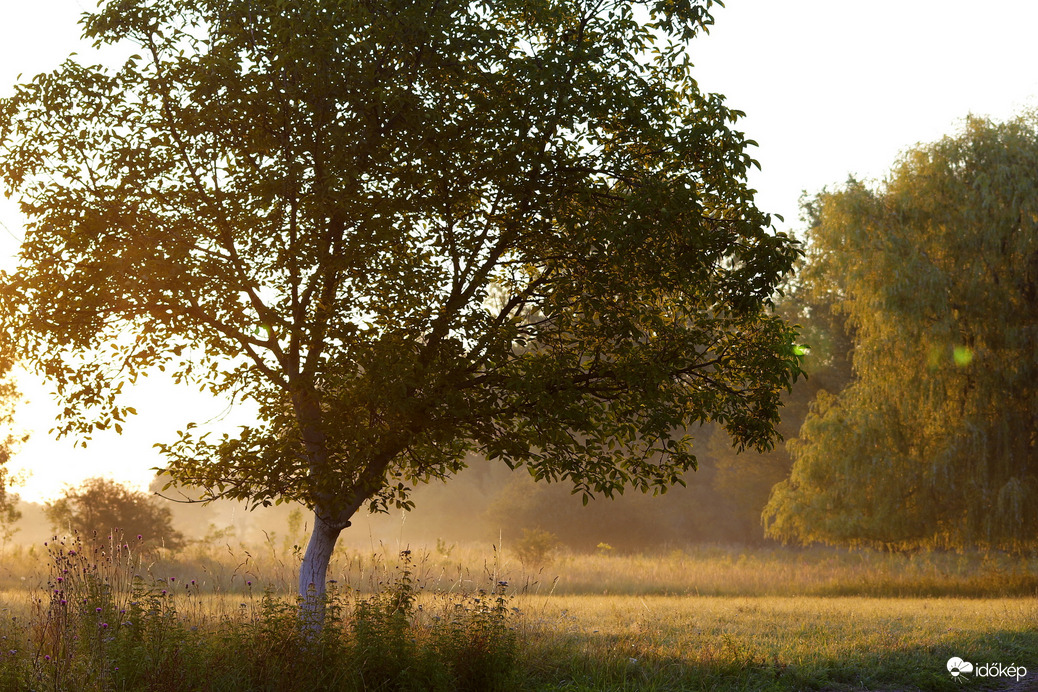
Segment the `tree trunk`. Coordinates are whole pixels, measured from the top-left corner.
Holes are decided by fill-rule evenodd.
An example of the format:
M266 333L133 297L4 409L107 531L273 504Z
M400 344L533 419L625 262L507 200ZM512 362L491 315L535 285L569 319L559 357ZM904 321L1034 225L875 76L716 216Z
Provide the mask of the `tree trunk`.
M323 519L320 512L314 511L314 526L300 567L299 578L299 594L302 599L300 617L305 628L312 633L319 631L323 623L327 568L338 537L344 527L349 525L348 520L344 525L332 525Z

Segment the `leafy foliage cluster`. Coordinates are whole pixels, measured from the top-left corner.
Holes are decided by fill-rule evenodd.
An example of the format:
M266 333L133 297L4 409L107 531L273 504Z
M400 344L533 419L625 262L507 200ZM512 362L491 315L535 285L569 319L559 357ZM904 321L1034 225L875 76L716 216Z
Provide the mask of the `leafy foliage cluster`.
M854 335L854 382L839 394L819 396L792 449L795 460L791 478L777 487L767 511L770 534L786 538L896 547L973 545L1018 550L1034 545L1038 530L1038 164L1038 117L1028 115L1002 125L971 118L959 135L907 152L879 190L852 180L842 190L820 194L811 205L810 253L803 279L812 291L844 315Z
M788 478L794 461L786 444L761 453L737 451L726 431L719 426L706 426L693 432L697 440L697 469L684 475L685 486L669 490L665 496L625 495L583 505L562 486L532 483L528 478L487 474L479 481L478 490L489 499L477 521L486 524L490 537L503 536L509 546L518 547L526 532L546 531L557 535L559 542L574 551L588 552L603 540L625 552L642 552L697 543L759 545L769 542L760 519L775 485ZM799 379L782 398L782 417L775 429L787 440L796 439L816 396L839 393L853 378L850 360L853 344L842 315L833 311L831 297L815 295L807 286L793 278L776 302L776 312L791 324L798 324L800 339L811 347L801 360L808 377Z

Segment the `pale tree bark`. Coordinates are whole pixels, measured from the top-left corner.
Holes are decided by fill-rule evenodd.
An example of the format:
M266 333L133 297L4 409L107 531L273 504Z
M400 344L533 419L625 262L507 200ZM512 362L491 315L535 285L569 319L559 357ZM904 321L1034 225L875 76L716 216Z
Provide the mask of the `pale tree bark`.
M349 521L331 523L325 519L319 511L314 512L314 526L300 567L299 578L299 594L301 598L301 606L300 617L306 629L312 632L320 631L323 621L327 571L334 548L341 531L350 525Z
M328 512L326 504L318 501L314 509L314 524L300 568L298 587L301 600L300 615L304 628L312 632L319 631L323 623L327 570L340 532L350 525L349 518L354 512ZM294 392L293 401L308 456L311 476L319 477L327 469L328 459L325 436L322 431L320 407L312 390L303 389Z

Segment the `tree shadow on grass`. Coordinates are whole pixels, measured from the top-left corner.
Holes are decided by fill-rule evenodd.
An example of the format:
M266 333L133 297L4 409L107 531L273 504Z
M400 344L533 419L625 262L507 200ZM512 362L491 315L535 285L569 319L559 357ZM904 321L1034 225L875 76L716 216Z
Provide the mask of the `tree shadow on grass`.
M536 670L531 671L531 690L637 690L674 691L713 690L752 691L809 690L842 691L858 690L883 691L1004 690L1014 692L1038 691L1038 627L963 634L932 645L918 646L900 644L880 650L862 650L841 658L808 655L795 662L733 640L719 642L718 647L707 651L690 651L687 657L657 657L631 649L630 640L622 635L591 635L571 638L554 649L537 652ZM973 672L953 676L948 669L949 658L957 657L974 664ZM1002 675L1011 666L1026 668L1026 675L1019 678ZM587 653L591 645L597 652L610 652L604 656ZM1001 669L981 668L985 664L999 664Z

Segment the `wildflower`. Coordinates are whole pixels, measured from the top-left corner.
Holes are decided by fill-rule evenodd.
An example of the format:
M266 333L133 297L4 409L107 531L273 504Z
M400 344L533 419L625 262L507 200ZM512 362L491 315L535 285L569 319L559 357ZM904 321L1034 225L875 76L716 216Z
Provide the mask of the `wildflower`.
M100 613L102 612L102 608L101 607L98 607L94 609L96 613Z

